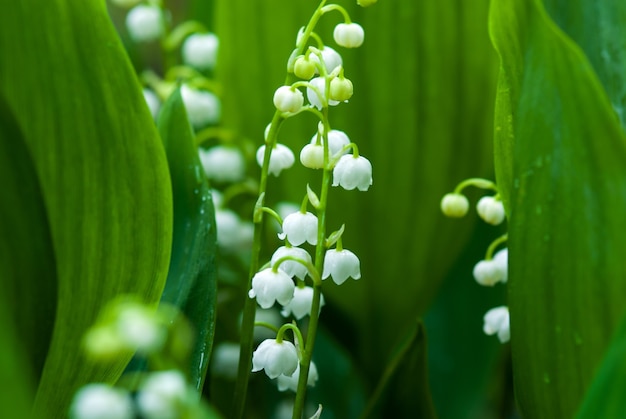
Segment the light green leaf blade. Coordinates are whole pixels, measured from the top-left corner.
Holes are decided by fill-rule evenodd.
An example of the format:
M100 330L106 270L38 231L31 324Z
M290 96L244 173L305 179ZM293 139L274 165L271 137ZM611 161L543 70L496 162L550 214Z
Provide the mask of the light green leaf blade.
M131 356L121 358L109 365L95 365L85 360L80 347L80 339L103 305L118 294L134 293L148 303L158 301L166 276L171 246L172 222L171 190L165 155L137 82L117 36L108 19L104 2L93 2L52 0L44 3L32 0L18 2L0 16L0 87L15 117L33 157L48 214L57 267L58 280L56 321L51 344L36 398L36 417L65 417L73 391L82 384L93 381L115 381Z
M214 208L206 177L199 159L193 135L179 91L177 89L164 104L159 116L158 125L168 158L173 191L174 209L174 230L171 260L168 277L161 301L175 306L180 309L194 327L197 334L190 361L189 371L191 382L201 390L205 378L212 347L215 327L217 280L216 269L216 232Z
M626 398L624 398L624 390L626 386L626 317L614 337L610 345L599 369L588 391L576 417L580 419L609 418L617 418L623 415L626 410Z
M512 349L516 394L522 414L527 417L572 417L581 401L624 310L626 268L622 263L626 240L622 233L626 227L623 215L626 204L626 148L625 137L608 97L590 63L578 46L562 32L547 15L540 2L511 2L494 1L491 13L492 37L502 59L501 92L508 96L509 104L498 108L498 112L510 111L509 115L498 115L495 121L511 121L509 132L496 138L500 148L497 163L507 166L511 177L500 183L510 196L510 266L509 301L511 316ZM598 7L609 7L609 2Z

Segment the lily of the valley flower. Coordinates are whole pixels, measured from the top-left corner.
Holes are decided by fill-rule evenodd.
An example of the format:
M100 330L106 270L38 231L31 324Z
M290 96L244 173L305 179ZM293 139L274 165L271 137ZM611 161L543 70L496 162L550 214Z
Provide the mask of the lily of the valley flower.
M273 379L282 375L291 376L296 370L298 366L298 354L294 345L288 341L284 341L278 342L274 339L265 339L256 349L253 354L252 363L253 365L252 372L264 370L268 377Z
M316 71L316 66L315 62L308 57L302 55L295 60L294 67L294 74L298 77L305 80L309 80L315 75Z
M312 144L308 144L303 147L300 153L300 158L301 164L305 167L313 169L320 169L324 167L324 150L323 146L314 143Z
M306 286L304 287L295 287L293 299L286 305L285 305L281 311L281 316L287 317L292 314L298 321L311 313L311 309L313 297L313 288ZM320 309L325 303L323 295L320 295Z
M333 34L334 39L337 44L343 47L348 48L355 48L359 47L363 44L364 40L364 30L361 25L354 23L339 23L335 28Z
M287 239L293 246L298 246L305 242L315 245L317 244L317 240L318 220L316 216L309 212L303 213L300 211L287 215L283 221L283 232L277 235L282 240Z
M353 93L353 84L349 79L342 76L339 76L332 79L330 85L329 97L332 99L340 102L347 101L352 97Z
M182 57L185 64L200 70L205 70L212 69L215 65L217 58L217 54L219 43L218 37L212 33L206 33L204 34L193 34L186 38L182 48Z
M489 310L484 317L484 323L483 330L485 334L490 335L498 334L497 335L501 343L507 343L510 339L510 326L509 311L507 306L501 306Z
M499 225L504 221L505 217L505 212L504 207L502 201L495 198L491 196L485 196L480 199L477 204L477 211L480 217L486 222L493 225Z
M250 298L256 298L258 304L263 308L271 308L277 300L283 306L289 303L293 298L295 286L290 276L279 268L275 270L268 268L256 273L252 279L252 286L248 294Z
M441 205L441 209L444 215L448 217L458 218L463 217L467 214L469 207L469 202L467 198L463 195L458 193L448 193L442 198Z
M304 98L302 93L297 89L290 86L281 86L276 90L273 98L273 102L275 106L279 111L283 112L287 112L294 113L299 111L302 107L304 102Z
M333 171L333 181L332 186L341 186L348 191L357 188L361 191L367 191L373 182L372 177L372 166L368 159L361 156L355 157L351 154L341 156Z
M174 418L181 417L186 408L192 401L190 389L183 374L177 370L170 370L150 373L148 377L142 384L137 395L137 405L142 418L151 419Z
M162 12L160 8L155 6L142 5L140 4L129 11L126 18L126 24L129 35L134 42L148 42L157 40L162 36L164 29L164 25Z
M199 129L209 125L217 124L221 116L221 103L218 97L214 94L208 91L194 89L186 85L182 85L181 90L181 96L186 109L189 120L194 129Z
M278 176L284 170L292 167L295 161L295 157L292 151L287 146L277 143L273 149L270 158L268 173ZM266 145L262 145L257 151L256 158L260 167L262 168Z
M307 98L310 104L320 110L323 108L322 100L319 95L326 98L326 82L324 77L317 77L310 80L309 83L312 87L307 87ZM336 100L328 99L328 105L335 106L339 104L340 102ZM313 86L317 91L313 89Z
M245 160L243 154L238 148L228 146L218 145L209 149L199 149L199 156L205 172L208 178L217 182L236 182L242 179L245 175Z
M475 265L473 272L474 277L477 283L484 286L494 286L497 282L507 283L508 274L507 276L508 268L508 249L503 249L497 253L491 260L482 260Z
M346 133L339 130L331 129L328 133L328 140L329 156L331 157L337 154L342 151L344 147L350 144L350 140ZM312 137L310 144L317 144L318 133ZM322 137L321 142L322 146L324 141Z
M285 391L290 390L296 393L300 374L300 365L298 364L297 368L291 376L284 375L284 374L277 377L277 386L279 391ZM307 379L307 385L311 387L315 386L318 379L318 372L315 363L311 361L309 369L309 373Z
M123 389L114 388L107 384L96 383L83 386L75 395L70 408L69 419L100 419L104 418L131 419L135 417L132 401L129 393Z
M349 276L357 280L361 277L360 268L360 262L357 256L352 252L345 249L341 250L331 249L325 253L322 279L327 279L330 275L336 284L340 285L346 281Z
M328 74L332 73L335 69L343 64L342 57L337 51L330 47L324 46L320 51ZM319 63L319 59L316 54L310 53L310 60L317 64Z
M289 256L300 259L307 263L311 264L312 260L310 254L302 248L281 246L272 254L271 263L273 265L282 258ZM303 280L309 272L306 266L294 260L284 260L279 267L292 278L295 276Z
M160 109L161 104L159 99L155 92L149 89L145 88L144 87L143 92L144 98L154 120L156 120Z

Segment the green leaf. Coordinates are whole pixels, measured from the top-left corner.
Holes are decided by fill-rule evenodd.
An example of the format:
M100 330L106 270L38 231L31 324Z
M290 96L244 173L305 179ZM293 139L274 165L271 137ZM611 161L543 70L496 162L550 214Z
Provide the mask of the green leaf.
M170 268L167 280L161 301L178 307L195 328L197 334L189 368L191 382L201 389L203 385L211 352L215 330L217 278L216 271L216 233L214 208L206 177L199 159L198 152L179 89L164 104L159 116L158 127L167 153L173 190L174 208L174 230Z
M493 1L490 20L493 40L502 60L502 67L499 102L509 102L498 108L496 132L507 119L511 123L495 140L500 143L496 162L511 175L499 182L510 198L510 262L509 303L511 316L512 350L516 394L521 413L527 417L572 417L577 409L623 313L626 291L626 266L622 263L626 245L624 212L626 208L626 150L625 137L609 98L589 61L579 47L559 29L546 13L539 1L527 2L519 0L514 2ZM594 2L607 15L624 7L611 2Z
M96 365L85 360L80 347L81 338L104 304L117 295L131 293L150 303L158 301L166 278L172 234L172 211L171 190L165 154L129 62L108 17L104 2L57 0L46 1L24 0L5 10L0 17L0 87L29 148L40 183L50 228L57 269L56 318L51 342L36 398L35 413L37 417L65 417L70 398L77 387L91 381L115 381L131 356L123 357L108 365ZM45 288L35 287L30 291L37 292Z
M611 418L619 418L626 410L626 398L623 397L626 386L626 316L620 326L609 347L602 363L586 395L582 405L576 417L580 419Z

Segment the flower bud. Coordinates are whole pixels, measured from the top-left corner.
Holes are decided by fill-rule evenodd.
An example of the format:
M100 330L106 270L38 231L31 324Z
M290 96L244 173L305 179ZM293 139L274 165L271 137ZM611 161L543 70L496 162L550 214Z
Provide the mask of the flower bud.
M236 182L242 179L245 175L246 162L242 153L238 148L229 146L218 145L207 150L203 149L199 149L199 156L205 172L208 178L217 182Z
M339 23L335 28L333 34L334 39L337 44L343 47L348 48L355 48L359 47L363 44L364 40L364 30L359 24L355 23Z
M505 214L504 207L502 201L498 200L491 196L485 196L478 201L477 206L477 211L480 217L486 222L493 225L498 225L502 223L505 218Z
M182 47L182 57L185 64L200 70L205 70L212 69L215 65L217 58L217 54L219 42L218 37L212 33L207 33L205 34L193 34L187 37Z
M218 97L214 94L210 92L202 90L198 90L191 88L186 85L182 85L180 90L182 99L186 109L189 121L194 129L198 130L208 125L212 125L217 123L221 116L221 103Z
M135 417L132 400L130 394L125 390L114 388L107 384L96 383L83 386L75 395L70 408L69 419L96 419L107 418L130 419Z
M469 207L469 202L465 196L461 194L457 193L447 193L443 198L441 202L441 209L444 215L448 217L459 218L463 217L467 214Z
M299 111L302 107L304 102L304 98L302 92L290 86L280 86L276 91L273 98L273 102L275 106L279 111L283 112L287 112L294 113Z
M311 60L305 56L301 56L296 59L294 66L294 74L298 77L305 80L309 80L315 75L316 71L316 67L315 62Z
M341 102L349 100L353 94L353 86L352 82L348 79L344 77L337 77L332 79L330 83L330 99L335 100Z
M164 23L161 9L155 6L139 5L130 10L126 18L126 24L129 35L134 42L148 42L157 40L163 35L164 29Z
M322 145L312 144L307 144L302 148L300 155L300 160L303 166L313 169L320 169L324 167L324 149Z

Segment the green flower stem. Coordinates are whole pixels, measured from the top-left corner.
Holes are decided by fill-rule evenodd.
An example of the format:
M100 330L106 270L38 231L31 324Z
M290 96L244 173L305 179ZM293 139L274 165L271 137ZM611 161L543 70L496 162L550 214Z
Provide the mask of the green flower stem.
M287 323L281 326L277 333L276 341L280 343L282 341L285 331L289 329L293 331L295 340L301 348L304 344L303 337L299 329L296 324Z
M240 343L241 343L238 372L234 395L233 418L242 418L244 414L247 391L252 362L253 336L256 307L256 300L251 298L246 295L244 304ZM278 129L283 120L281 112L276 111L272 120L270 130L268 134L259 187L260 201L258 205L263 206L268 177L270 157L273 148L276 143ZM252 278L258 270L262 239L263 211L259 217L254 219L254 235L251 256L250 269L246 286L246 291L250 289Z
M254 323L255 328L257 326L265 327L273 331L278 334L280 329L272 324L265 322L260 322L258 321Z
M460 194L464 188L469 186L473 186L481 189L492 190L498 193L498 189L495 183L489 180L480 178L470 178L465 180L458 184L454 191L454 193Z
M303 412L307 388L308 377L315 341L319 321L321 292L321 280L314 280L313 289L313 296L309 322L305 344L300 363L300 374L297 389L292 419L301 419ZM322 272L324 259L326 232L326 213L328 194L331 182L331 172L328 168L329 155L328 140L328 133L330 130L330 126L328 118L328 107L323 107L324 141L324 153L325 167L323 171L322 185L319 208L317 208L318 224L318 234L315 259L315 268L318 272Z
M310 276L315 284L321 284L321 277L319 271L316 266L302 259L292 256L283 256L276 261L272 266L272 269L275 273L282 263L286 261L294 261L306 267Z
M485 260L491 260L495 251L496 248L501 244L507 241L508 239L508 234L504 234L493 241L489 246L486 253Z
M343 15L345 23L351 23L351 20L349 15L345 8L339 5L335 4L331 4L322 8L322 13L327 13L333 11L337 11L341 13Z

